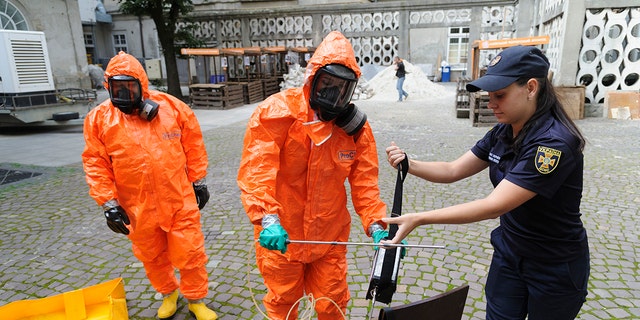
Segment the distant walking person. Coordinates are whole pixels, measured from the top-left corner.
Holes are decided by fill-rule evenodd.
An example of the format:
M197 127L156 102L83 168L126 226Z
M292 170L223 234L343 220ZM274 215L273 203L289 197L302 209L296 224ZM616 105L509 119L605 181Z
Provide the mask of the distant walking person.
M403 96L405 101L408 97L408 93L407 92L403 90L403 85L405 78L406 75L405 66L402 59L400 57L396 56L395 58L394 56L394 61L396 72L395 76L398 78L397 83L397 88L399 96L398 102L404 101L403 100Z

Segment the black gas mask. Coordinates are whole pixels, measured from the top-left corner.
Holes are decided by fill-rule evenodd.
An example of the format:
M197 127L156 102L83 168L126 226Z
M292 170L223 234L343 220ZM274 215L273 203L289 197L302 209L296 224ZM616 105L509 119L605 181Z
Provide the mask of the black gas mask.
M136 112L143 118L150 121L157 115L158 109L158 104L150 100L142 101L142 88L139 80L133 77L126 75L116 75L108 79L109 94L111 102L122 112L126 114L132 114Z
M317 112L319 118L323 121L327 121L336 120L336 124L342 128L350 135L356 134L362 127L366 121L366 115L358 110L354 105L349 103L356 87L358 80L354 71L342 65L336 64L329 64L319 69L315 75L313 80L309 102L312 109Z

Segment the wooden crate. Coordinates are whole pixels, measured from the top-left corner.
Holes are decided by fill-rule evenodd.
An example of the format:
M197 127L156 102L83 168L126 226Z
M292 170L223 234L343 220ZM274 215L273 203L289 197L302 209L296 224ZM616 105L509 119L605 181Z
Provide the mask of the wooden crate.
M243 89L241 85L223 83L221 84L194 84L189 87L190 91L191 105L192 109L227 109L240 106L244 104Z
M280 91L279 82L278 83L278 78L274 77L270 77L272 78L267 78L261 79L263 87L263 94L264 98L266 98L273 94L274 94Z
M466 90L466 85L469 79L461 78L457 82L456 99L456 118L470 118L470 95L471 93Z
M255 103L264 100L262 82L259 80L252 80L250 81L227 82L227 83L239 85L242 87L243 91L244 103L249 104Z
M472 126L477 127L492 126L498 123L497 118L494 116L493 111L488 108L489 97L487 92L477 92L475 93L471 93L470 98L470 110L471 112L470 117L472 120Z

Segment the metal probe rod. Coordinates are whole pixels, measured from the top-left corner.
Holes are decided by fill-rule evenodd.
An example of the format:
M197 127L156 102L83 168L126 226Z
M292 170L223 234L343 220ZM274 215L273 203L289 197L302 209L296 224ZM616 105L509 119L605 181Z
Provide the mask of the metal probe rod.
M432 245L400 244L387 244L364 242L349 242L327 241L321 241L299 240L286 240L286 243L308 244L339 245L361 245L368 246L391 247L416 248L446 249L446 246Z

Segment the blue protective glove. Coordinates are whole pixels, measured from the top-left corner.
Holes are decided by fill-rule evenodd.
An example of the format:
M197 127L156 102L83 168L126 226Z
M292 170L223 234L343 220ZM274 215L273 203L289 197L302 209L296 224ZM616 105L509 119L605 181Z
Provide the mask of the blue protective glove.
M378 243L383 239L387 237L388 237L388 231L384 230L376 230L372 235L373 241L374 243ZM379 248L377 246L373 248L376 250Z
M386 230L382 229L382 228L379 224L375 223L368 229L373 232L371 232L371 233L373 240L374 243L379 243L382 239L387 238L388 238L389 234L390 233ZM406 254L406 248L401 248L401 259L402 257L403 259ZM401 242L402 244L407 245L408 243L405 238ZM374 250L378 250L378 246L374 246Z
M270 250L278 250L284 254L287 249L287 245L288 235L286 231L280 224L278 216L274 214L268 214L263 217L262 224L263 229L260 233L259 240L261 246Z

